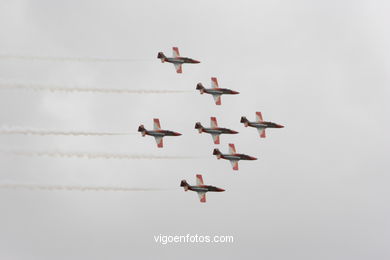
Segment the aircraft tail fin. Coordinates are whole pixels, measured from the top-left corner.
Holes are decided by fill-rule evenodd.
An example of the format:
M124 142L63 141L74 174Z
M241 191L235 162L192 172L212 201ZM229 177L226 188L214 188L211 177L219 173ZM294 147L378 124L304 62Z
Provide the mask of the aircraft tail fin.
M138 128L138 132L141 132L143 137L144 136L146 135L146 128L145 130L144 125L141 124Z
M245 127L248 127L249 120L244 116L242 116L240 122L243 123L244 123Z
M200 122L196 122L195 127L195 129L198 129L199 133L202 133L204 128L201 124Z
M222 154L219 149L215 148L213 151L213 155L216 155L218 159L220 159Z
M165 62L166 57L163 52L159 52L157 56L157 58L161 60L161 62Z
M202 93L203 95L205 88L202 84L203 83L198 83L196 87L196 89L200 91L201 95Z
M186 180L182 180L180 184L180 186L184 188L184 191L188 191L189 185Z

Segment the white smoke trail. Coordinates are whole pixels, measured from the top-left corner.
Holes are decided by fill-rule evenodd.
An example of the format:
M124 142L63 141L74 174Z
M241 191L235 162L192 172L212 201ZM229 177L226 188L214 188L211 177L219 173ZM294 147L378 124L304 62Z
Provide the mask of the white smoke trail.
M52 152L46 151L10 151L2 153L20 156L37 157L44 157L67 158L74 158L97 159L114 159L137 160L145 160L168 159L192 159L196 157L184 156L161 156L153 155L131 154L123 154L117 153L119 154L107 153L97 153L75 152L70 152L50 151Z
M70 87L55 85L46 85L24 84L18 84L0 83L0 88L7 89L25 89L37 91L65 92L66 93L78 92L95 93L100 93L123 94L166 94L183 93L187 93L192 92L187 90L155 90L147 89L143 90L129 89L102 88L84 87Z
M94 132L72 131L56 131L50 130L28 129L17 128L11 127L13 128L7 127L4 127L0 128L0 134L10 134L31 135L38 135L42 136L49 135L54 135L75 136L106 136L127 135L133 135L137 133L123 133L101 132Z
M53 185L48 185L26 184L3 183L2 183L0 183L0 189L21 189L32 190L55 191L100 191L119 192L123 192L146 191L163 191L168 189L148 188L137 188L105 186L75 186Z
M112 58L90 57L70 57L48 56L44 56L14 55L0 54L0 59L16 59L20 60L39 61L44 61L65 62L143 62L147 61L152 62L152 60L151 59L121 58Z

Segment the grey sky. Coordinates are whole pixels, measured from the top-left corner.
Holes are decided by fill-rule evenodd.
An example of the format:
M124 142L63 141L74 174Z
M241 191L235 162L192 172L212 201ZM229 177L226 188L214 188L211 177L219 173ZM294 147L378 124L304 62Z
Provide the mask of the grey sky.
M133 62L65 62L0 59L0 84L6 82L53 85L166 90L194 90L188 93L160 94L118 94L72 93L0 89L0 125L63 131L135 132L140 123L151 129L154 116L160 118L162 127L182 132L183 136L165 139L165 149L157 149L153 138L138 135L93 137L0 135L1 150L54 151L143 154L162 156L196 156L201 158L170 160L99 160L9 156L0 155L0 182L8 182L47 185L114 186L138 188L162 188L168 191L124 192L0 190L0 259L198 259L200 255L208 259L235 259L239 257L269 259L371 259L384 260L390 258L389 194L389 58L389 3L385 1L285 1L154 1L102 1L2 0L0 4L0 54L64 57L88 57L141 59ZM259 157L257 162L241 162L238 174L232 171L228 162L212 157L213 144L210 135L199 135L194 128L196 120L208 125L210 116L216 116L220 125L239 131L238 135L221 137L220 151L227 151L227 143L234 142L238 151ZM173 244L165 246L154 243L153 235L183 235L187 234L234 235L235 244ZM207 194L207 204L200 204L195 193L185 192L178 186L182 178L193 184L197 173L202 173L206 183L225 188L227 192ZM253 121L256 111L262 111L265 119L283 124L287 128L268 131L266 140L259 140L256 130L243 127L238 121L243 114ZM222 107L215 106L211 96L199 94L194 88L199 81L210 87L210 76L217 76L220 86L241 91L240 95L222 97ZM184 74L178 75L171 64L162 64L156 57L158 50L171 55L171 46L179 46L182 55L201 60L201 64L183 66Z

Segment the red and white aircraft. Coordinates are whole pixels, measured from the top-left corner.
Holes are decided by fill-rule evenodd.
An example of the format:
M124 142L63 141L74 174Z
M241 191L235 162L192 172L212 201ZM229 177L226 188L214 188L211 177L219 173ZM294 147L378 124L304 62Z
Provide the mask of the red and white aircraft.
M162 63L167 62L172 63L175 67L177 73L182 73L182 64L186 63L193 64L200 63L200 61L186 57L181 57L179 51L178 47L173 47L173 57L166 57L163 52L159 52L157 58L159 58L160 59Z
M157 145L157 147L162 148L163 146L163 137L168 136L178 136L182 135L180 133L168 130L162 130L160 124L159 119L153 119L154 125L154 130L146 130L144 127L144 125L140 125L138 129L138 132L141 132L142 136L149 135L154 137L156 141Z
M210 88L206 89L202 84L203 83L198 83L196 89L200 91L201 94L208 93L206 94L210 94L213 96L216 105L221 105L221 95L226 94L234 95L235 94L239 94L239 92L229 89L223 88L219 88L217 78L212 76L211 81L212 88Z
M284 128L284 126L271 122L264 121L261 112L256 112L256 122L252 122L248 121L246 117L244 116L241 117L241 121L239 122L244 123L245 128L246 127L249 127L248 126L256 128L258 131L261 139L266 137L266 134L265 129L268 128Z
M180 186L183 187L185 191L188 191L189 190L197 192L198 196L199 196L200 202L205 203L206 201L206 193L209 192L221 192L225 191L224 189L209 185L204 185L203 179L201 174L197 174L196 177L196 185L193 186L188 184L186 180L182 180Z
M239 132L226 128L224 128L218 127L217 121L216 117L211 117L210 120L210 128L206 128L202 126L200 122L197 122L195 125L195 129L198 129L199 133L201 133L203 132L211 134L214 142L214 144L220 144L220 135L223 134L236 134Z
M217 159L224 159L229 160L232 166L233 170L238 170L238 161L241 160L257 160L257 158L244 154L240 154L236 153L236 150L234 144L229 144L229 154L222 154L219 150L218 148L214 149L213 154L217 156Z

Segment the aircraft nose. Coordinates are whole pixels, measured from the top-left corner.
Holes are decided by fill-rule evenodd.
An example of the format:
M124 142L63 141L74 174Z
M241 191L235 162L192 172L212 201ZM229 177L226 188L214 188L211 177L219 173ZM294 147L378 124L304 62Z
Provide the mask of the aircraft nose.
M218 187L218 191L223 192L225 191L225 189L219 188Z
M231 131L232 134L237 134L239 132L232 130Z
M173 134L176 136L181 136L183 134L176 132Z
M257 160L257 158L255 157L250 157L250 160Z
M193 63L199 63L201 62L197 60L193 60Z
M277 128L284 128L284 126L283 125L279 125L278 123Z
M232 94L239 94L239 92L237 91L232 91Z

